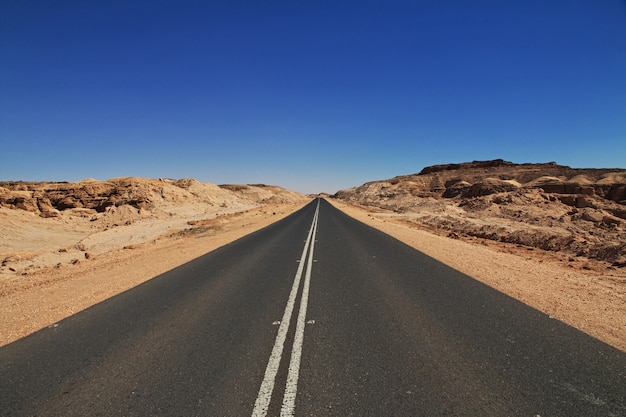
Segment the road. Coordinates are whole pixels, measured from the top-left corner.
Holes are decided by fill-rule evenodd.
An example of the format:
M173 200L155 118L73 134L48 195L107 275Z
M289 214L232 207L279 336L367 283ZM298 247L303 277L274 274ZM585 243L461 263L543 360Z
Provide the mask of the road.
M0 416L489 416L626 416L626 354L482 284L343 214L324 200L315 200L289 217L12 344L0 348Z

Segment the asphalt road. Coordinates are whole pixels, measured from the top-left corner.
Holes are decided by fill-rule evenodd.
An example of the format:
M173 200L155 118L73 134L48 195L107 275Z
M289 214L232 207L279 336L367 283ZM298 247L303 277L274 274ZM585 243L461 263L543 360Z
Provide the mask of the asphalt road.
M626 416L626 354L617 350L484 285L343 214L321 199L283 220L14 343L0 349L0 416L433 416Z

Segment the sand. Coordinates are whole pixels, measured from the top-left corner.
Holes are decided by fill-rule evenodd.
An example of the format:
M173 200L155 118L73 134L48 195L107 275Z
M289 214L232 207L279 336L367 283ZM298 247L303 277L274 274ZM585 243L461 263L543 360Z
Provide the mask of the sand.
M5 345L40 329L52 325L69 316L140 284L163 273L279 220L302 207L304 202L263 206L236 213L219 215L211 219L197 222L182 229L173 229L155 239L135 244L127 244L122 228L117 234L119 248L89 256L89 260L84 255L91 253L75 250L60 253L55 262L65 258L68 252L70 260L65 259L51 267L41 266L18 274L9 272L0 275L0 346ZM37 240L42 235L47 238L49 234L56 236L52 240L60 246L75 239L77 232L69 232L65 234L40 229L35 233ZM41 257L31 262L41 261L45 258ZM109 246L115 247L109 239Z

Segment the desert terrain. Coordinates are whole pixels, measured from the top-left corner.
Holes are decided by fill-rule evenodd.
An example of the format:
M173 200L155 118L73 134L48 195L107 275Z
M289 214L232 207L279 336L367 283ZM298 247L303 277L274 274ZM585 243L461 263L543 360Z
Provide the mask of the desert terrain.
M626 196L626 170L578 170L553 164L515 164L498 160L427 167L421 173L372 182L328 196L329 201L350 215L511 296L626 352ZM269 185L214 185L191 180L120 178L107 181L86 180L76 183L0 183L0 345L4 345L110 297L288 215L310 201L310 197Z
M372 182L336 193L330 201L354 217L388 233L415 248L511 296L626 352L626 169L575 169L551 163L541 164L516 164L500 160L431 166L418 173Z
M182 180L129 178L119 178L106 181L87 180L75 183L44 183L0 182L0 345L4 345L119 293L265 226L291 213L310 201L308 197L276 186L256 185L216 185L189 179Z

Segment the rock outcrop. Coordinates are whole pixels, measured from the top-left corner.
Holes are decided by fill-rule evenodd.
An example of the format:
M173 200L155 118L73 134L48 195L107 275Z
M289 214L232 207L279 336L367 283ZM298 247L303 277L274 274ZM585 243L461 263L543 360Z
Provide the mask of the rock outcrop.
M195 201L199 204L218 206L261 204L269 202L289 202L304 199L303 195L276 186L256 185L239 185L237 190L230 186L219 186L214 184L198 182L194 179L183 179L177 180L163 179L118 178L105 181L87 180L76 182L0 182L0 206L32 212L44 217L54 217L68 210L84 210L102 213L112 208L126 206L145 211L161 210L164 205Z
M116 178L106 181L86 180L74 183L60 182L0 182L0 247L0 275L26 274L37 269L73 264L119 250L136 248L144 244L191 234L213 233L228 225L236 216L255 216L293 208L310 201L310 197L275 186L256 185L220 186L191 179L172 180L165 179Z
M585 256L610 262L617 266L626 266L626 169L577 169L559 165L553 162L537 164L517 164L499 159L497 160L438 165L424 168L421 172L368 183L336 193L333 197L349 202L388 210L409 216L411 221L433 229L455 234L478 237L568 253L577 256Z

